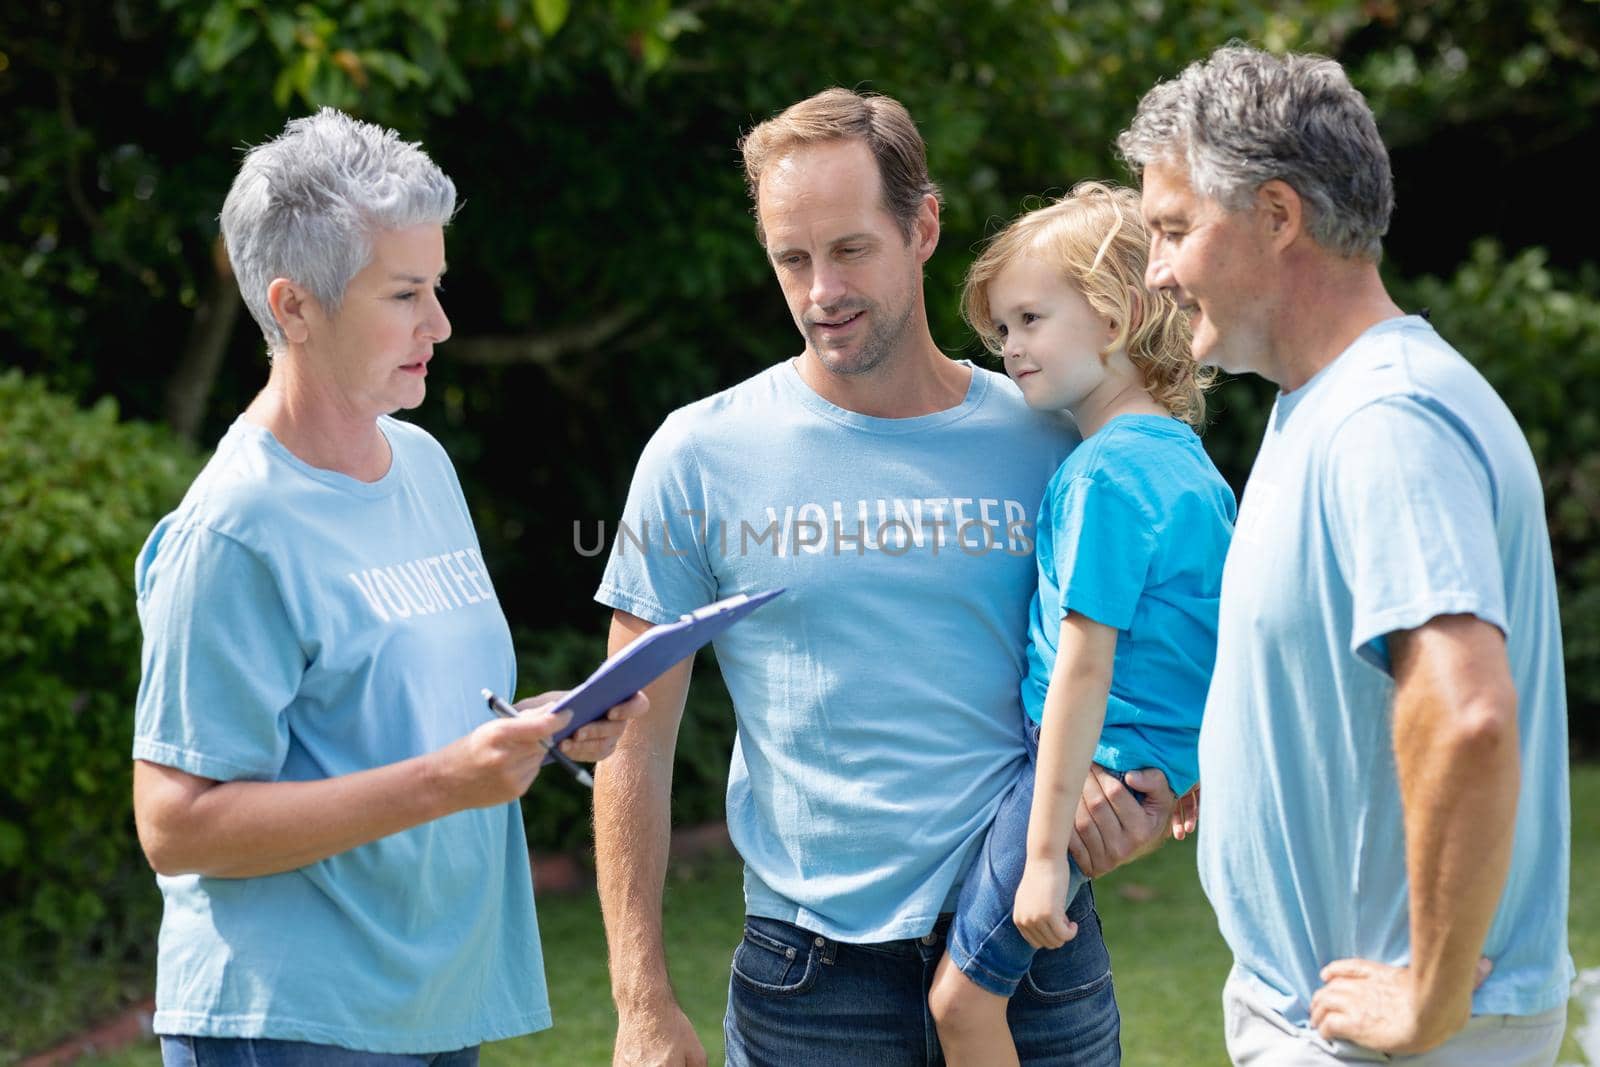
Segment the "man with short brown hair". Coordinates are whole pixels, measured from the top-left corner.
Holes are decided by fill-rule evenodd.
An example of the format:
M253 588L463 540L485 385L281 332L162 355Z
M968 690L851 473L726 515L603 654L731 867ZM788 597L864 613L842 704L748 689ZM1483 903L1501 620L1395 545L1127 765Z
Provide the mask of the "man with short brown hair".
M801 102L753 130L742 142L759 234L805 346L801 354L669 416L642 454L623 518L633 532L650 531L644 549L619 537L597 599L615 609L610 642L614 651L648 628L727 595L784 586L788 592L719 639L716 653L735 706L739 732L728 785L729 831L745 862L746 935L735 953L725 1032L729 1064L919 1066L943 1062L926 997L959 885L1024 754L1020 695L1027 613L1035 582L1031 520L1046 483L1072 442L1066 427L1030 409L1006 377L946 357L933 342L925 313L922 268L938 244L940 204L914 123L895 100L834 89ZM615 1063L703 1064L705 1053L672 993L660 934L673 748L692 666L685 661L647 691L654 709L596 783L597 859L619 1023ZM1098 1065L1119 1060L1119 1018L1091 891L1084 890L1068 910L1081 932L1066 948L1040 954L1009 1011L1018 1049L1029 1064ZM1174 800L1159 773L1135 772L1131 785L1151 795L1143 808L1109 775L1090 780L1079 866L1100 874L1164 836Z

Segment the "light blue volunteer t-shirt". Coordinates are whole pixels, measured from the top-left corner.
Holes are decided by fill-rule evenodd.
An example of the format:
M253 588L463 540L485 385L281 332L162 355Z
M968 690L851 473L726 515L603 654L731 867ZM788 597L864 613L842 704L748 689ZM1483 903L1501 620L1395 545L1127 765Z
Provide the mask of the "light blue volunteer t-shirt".
M1031 411L1007 378L975 367L964 401L943 412L905 419L874 419L823 401L787 361L668 417L641 456L597 600L652 622L666 622L720 597L781 587L789 591L719 637L715 651L735 707L738 730L726 798L730 833L746 864L746 909L852 943L923 936L952 904L962 876L1025 755L1019 694L1029 602L1034 586L1032 510L1072 439L1062 420Z
M422 430L394 419L379 420L394 455L389 473L372 484L305 465L263 428L240 418L174 512L156 526L137 561L135 577L145 644L132 756L215 780L304 781L367 770L440 749L487 719L479 688L512 694L516 670L510 636L453 469L440 446ZM547 1027L550 1020L520 807L508 804L450 815L283 874L251 878L158 877L165 904L158 953L156 1033L293 1039L386 1053L447 1051Z
M1185 794L1198 778L1197 739L1215 654L1220 577L1235 514L1235 498L1191 428L1176 419L1151 414L1116 416L1075 450L1051 479L1041 506L1037 544L1039 588L1030 611L1028 672L1021 689L1026 713L1042 723L1047 690L1056 662L1062 620L1070 610L1119 632L1102 734L1094 758L1097 764L1118 771L1160 767L1176 794Z
M1201 733L1202 804L1199 843L1200 875L1243 980L1292 1023L1305 1027L1322 965L1354 956L1402 966L1410 956L1403 824L1391 737L1393 687L1385 637L1443 614L1474 614L1504 631L1518 700L1522 774L1509 879L1483 949L1494 969L1472 999L1475 1014L1535 1015L1565 1002L1573 972L1566 939L1570 838L1566 709L1558 610L1540 479L1527 443L1508 409L1479 374L1419 317L1378 323L1304 386L1278 398L1244 495L1224 575L1217 663Z

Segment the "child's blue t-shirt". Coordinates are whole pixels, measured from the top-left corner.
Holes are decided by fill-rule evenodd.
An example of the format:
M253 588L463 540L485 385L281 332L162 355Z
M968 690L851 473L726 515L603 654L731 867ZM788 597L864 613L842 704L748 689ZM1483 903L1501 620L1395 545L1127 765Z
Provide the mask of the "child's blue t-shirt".
M300 781L323 779L382 766L445 747L487 720L480 687L511 695L516 678L512 641L453 468L440 446L421 429L389 418L379 422L394 454L389 473L372 484L308 466L284 448L266 429L239 419L177 508L155 527L137 561L135 578L144 642L132 756L213 780ZM159 876L165 906L159 941L155 1030L163 1034L300 1040L380 1053L428 1053L455 1049L548 1027L550 1019L522 817L517 803L461 811L277 875L241 878Z
M1094 760L1117 772L1157 766L1178 795L1198 781L1198 733L1215 656L1221 575L1236 512L1235 497L1212 463L1193 430L1176 419L1151 415L1116 416L1069 455L1047 486L1038 521L1037 550L1038 590L1030 611L1028 672L1022 684L1024 708L1034 721L1042 722L1046 694L1056 659L1061 623L1070 610L1119 631L1104 725Z

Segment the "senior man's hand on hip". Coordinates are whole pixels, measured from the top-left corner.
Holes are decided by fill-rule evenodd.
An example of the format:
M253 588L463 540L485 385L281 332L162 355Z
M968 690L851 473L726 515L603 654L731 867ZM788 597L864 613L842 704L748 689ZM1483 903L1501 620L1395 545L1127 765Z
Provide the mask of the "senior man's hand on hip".
M1418 989L1413 970L1358 958L1336 960L1323 968L1320 976L1325 984L1314 993L1311 1004L1311 1024L1327 1039L1343 1039L1380 1052L1405 1055L1430 1051L1457 1033L1470 1019L1472 992L1482 985L1493 969L1490 959L1480 957L1471 976L1471 989L1460 979L1442 996L1429 997Z

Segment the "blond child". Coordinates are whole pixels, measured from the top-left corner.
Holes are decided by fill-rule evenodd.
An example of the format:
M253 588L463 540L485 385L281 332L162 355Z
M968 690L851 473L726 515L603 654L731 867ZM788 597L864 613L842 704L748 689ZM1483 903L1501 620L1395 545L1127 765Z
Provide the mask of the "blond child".
M1067 908L1085 881L1069 854L1074 815L1092 761L1119 776L1144 766L1160 768L1180 796L1196 786L1198 729L1215 653L1219 584L1236 508L1233 495L1202 448L1193 427L1202 424L1210 375L1191 361L1187 315L1166 295L1152 295L1143 285L1149 244L1136 192L1085 182L1057 202L1019 217L989 243L967 274L963 314L1035 409L1067 410L1084 438L1049 482L1037 523L1038 590L1031 607L1027 675L1022 685L1030 760L1001 807L962 891L930 998L945 1056L952 1066L1017 1064L1005 1011L1038 950L1058 948L1077 934ZM1107 1049L1075 1049L1083 1063L1116 1063L1115 1042Z

